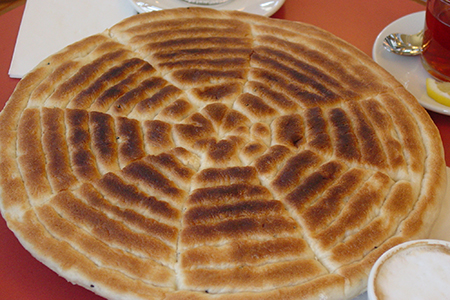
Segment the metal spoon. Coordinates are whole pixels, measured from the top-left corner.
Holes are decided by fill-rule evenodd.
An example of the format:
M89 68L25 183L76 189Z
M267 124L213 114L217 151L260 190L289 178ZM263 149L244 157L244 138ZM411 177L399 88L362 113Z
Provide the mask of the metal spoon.
M415 34L411 35L396 33L391 34L385 37L383 45L387 51L400 55L410 56L417 55L421 54L423 47L422 48L423 34L423 29L421 31Z

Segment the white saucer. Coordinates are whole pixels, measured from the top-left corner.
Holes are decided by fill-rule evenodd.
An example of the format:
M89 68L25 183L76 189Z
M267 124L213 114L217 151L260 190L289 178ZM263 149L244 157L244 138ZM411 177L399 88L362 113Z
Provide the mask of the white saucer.
M423 29L425 18L425 12L423 11L405 16L395 21L382 30L376 39L373 47L372 56L375 62L383 67L405 86L407 90L413 94L418 100L421 105L428 110L447 115L450 115L450 107L441 104L435 101L427 95L426 88L426 78L432 77L423 69L420 56L408 57L400 56L386 51L383 46L383 39L389 34L398 32L412 34L417 32Z
M207 5L197 5L188 3L181 0L130 0L133 5L138 12L142 13L180 7L190 7L195 6L204 7L208 7L220 10L235 10L266 16L270 16L276 12L283 4L286 0L231 0L223 4Z

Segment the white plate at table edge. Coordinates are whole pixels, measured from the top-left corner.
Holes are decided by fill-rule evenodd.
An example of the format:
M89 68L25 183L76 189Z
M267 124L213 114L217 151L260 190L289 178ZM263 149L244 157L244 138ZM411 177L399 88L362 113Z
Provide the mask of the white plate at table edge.
M450 115L450 107L440 104L428 96L426 90L426 78L431 77L425 70L422 65L420 56L409 57L401 56L386 51L383 46L383 39L389 34L398 32L412 34L417 32L423 29L425 17L425 11L421 11L404 16L398 19L387 26L380 32L375 41L372 52L372 56L375 61L393 75L397 80L403 84L408 91L414 95L422 106L427 109L441 114Z
M285 1L286 0L231 0L228 2L222 4L206 5L197 5L188 3L181 0L130 0L135 9L140 13L180 7L206 7L221 10L236 10L260 15L269 17L281 8Z

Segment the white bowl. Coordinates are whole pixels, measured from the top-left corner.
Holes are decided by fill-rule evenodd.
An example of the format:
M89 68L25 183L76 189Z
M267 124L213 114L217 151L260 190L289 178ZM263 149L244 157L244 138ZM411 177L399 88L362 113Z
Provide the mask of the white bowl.
M401 300L406 299L411 300L424 299L422 300L439 299L450 299L450 242L438 240L415 240L398 245L384 253L375 263L369 275L367 292L369 300Z

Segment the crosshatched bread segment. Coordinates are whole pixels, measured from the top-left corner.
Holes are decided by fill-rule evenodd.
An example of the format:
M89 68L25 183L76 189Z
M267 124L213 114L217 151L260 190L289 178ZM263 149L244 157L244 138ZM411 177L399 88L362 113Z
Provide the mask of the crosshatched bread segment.
M370 267L384 251L403 241L426 237L438 213L445 189L445 166L440 135L426 112L401 85L360 51L329 33L307 24L284 21L233 11L219 11L203 8L183 8L136 15L103 32L75 43L46 59L21 80L0 116L0 178L2 215L25 248L46 265L68 280L111 299L350 299L364 291Z

